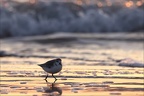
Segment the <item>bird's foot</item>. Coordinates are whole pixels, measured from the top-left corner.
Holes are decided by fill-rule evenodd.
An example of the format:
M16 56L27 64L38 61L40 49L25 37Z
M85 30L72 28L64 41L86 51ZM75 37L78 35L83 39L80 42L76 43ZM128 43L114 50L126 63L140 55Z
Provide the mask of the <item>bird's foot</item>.
M53 82L54 84L57 80L56 78L55 81Z
M43 79L47 82L48 82L47 79Z

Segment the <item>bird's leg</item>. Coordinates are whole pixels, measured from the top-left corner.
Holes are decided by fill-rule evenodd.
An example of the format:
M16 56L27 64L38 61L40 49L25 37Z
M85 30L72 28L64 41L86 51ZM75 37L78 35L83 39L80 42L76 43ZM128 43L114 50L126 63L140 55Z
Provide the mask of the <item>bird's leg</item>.
M46 75L45 80L47 79L48 75L47 73L47 77Z
M52 75L55 79L54 83L58 80L56 78L52 73Z
M44 80L47 82L48 73Z
M49 82L45 79L43 79L46 81L47 84Z

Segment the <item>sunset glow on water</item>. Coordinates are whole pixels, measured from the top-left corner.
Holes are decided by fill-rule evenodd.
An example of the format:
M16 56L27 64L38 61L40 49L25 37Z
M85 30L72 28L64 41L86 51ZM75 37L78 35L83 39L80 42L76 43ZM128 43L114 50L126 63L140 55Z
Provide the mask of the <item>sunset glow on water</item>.
M123 5L127 7L137 6L141 6L144 2L144 0L0 0L0 2L5 3L10 1L25 2L35 3L39 1L50 2L73 2L79 5L88 4L95 4L100 7L107 6L111 6L112 4L116 4Z
M143 48L144 34L144 0L0 0L0 63L1 67L0 74L1 79L0 90L1 96L143 96L144 86L143 88L144 82L143 70L144 66L144 52ZM54 59L62 60L62 70L54 75L58 80L54 82L53 74L49 73L48 75L47 82L43 79L47 76L47 73L38 65ZM47 69L55 70L51 65L56 65L56 70L61 67L58 67L59 61L54 63L48 63Z
M2 15L1 16L2 21L0 21L1 26L2 26L0 31L1 37L18 36L40 35L56 32L95 32L93 33L102 32L133 32L140 31L144 30L143 24L144 25L143 19L144 13L144 0L1 0L0 10ZM11 24L15 21L15 25ZM17 1L18 2L13 2L13 1ZM26 3L21 3L24 2ZM8 19L11 18L10 20ZM28 26L23 26L26 25Z

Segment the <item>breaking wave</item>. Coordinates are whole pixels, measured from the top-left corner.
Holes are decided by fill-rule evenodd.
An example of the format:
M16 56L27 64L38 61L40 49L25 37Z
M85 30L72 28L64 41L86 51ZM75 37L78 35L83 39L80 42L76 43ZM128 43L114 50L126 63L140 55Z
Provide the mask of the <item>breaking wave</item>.
M5 7L4 6L0 6L0 36L1 38L8 37L21 36L38 35L42 35L57 32L76 32L74 33L80 32L84 32L82 33L89 32L132 32L143 31L144 29L144 3L142 6L128 7L130 8L120 5L116 5L100 7L93 5L78 5L74 3L68 2L55 2L51 3L41 2L37 2L36 4L24 3L12 2L11 6Z

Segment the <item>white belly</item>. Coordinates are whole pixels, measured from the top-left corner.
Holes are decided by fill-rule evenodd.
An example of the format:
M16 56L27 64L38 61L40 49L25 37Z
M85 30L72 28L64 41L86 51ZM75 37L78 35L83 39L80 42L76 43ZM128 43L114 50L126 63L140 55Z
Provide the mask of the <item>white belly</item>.
M58 66L54 66L50 68L43 67L44 70L49 73L53 73L54 74L59 72L60 70L61 72L62 66L60 65L56 65Z

